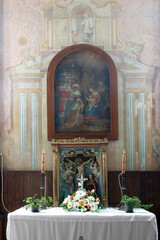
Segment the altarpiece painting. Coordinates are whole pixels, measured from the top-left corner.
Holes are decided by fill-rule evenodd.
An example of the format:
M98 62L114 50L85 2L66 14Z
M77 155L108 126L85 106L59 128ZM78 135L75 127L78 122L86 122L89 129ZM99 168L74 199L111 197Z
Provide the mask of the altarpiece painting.
M118 121L117 78L117 74L115 66L109 55L101 49L91 45L85 44L77 44L66 48L59 52L52 60L48 68L47 85L47 94L48 102L47 100L48 114L48 140L55 139L71 139L76 137L99 138L118 139Z
M53 193L54 205L57 206L69 195L76 191L78 188L78 180L82 174L84 181L84 188L90 191L94 190L97 195L101 200L106 207L108 204L108 193L107 170L107 163L106 152L108 143L108 139L94 139L76 138L72 140L52 140L53 152L54 152L53 161Z

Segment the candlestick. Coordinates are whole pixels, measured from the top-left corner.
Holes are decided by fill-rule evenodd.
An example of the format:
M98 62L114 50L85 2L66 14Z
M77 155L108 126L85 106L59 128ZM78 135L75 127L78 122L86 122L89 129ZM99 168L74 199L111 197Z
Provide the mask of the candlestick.
M42 173L40 174L41 178L41 188L40 186L41 193L41 197L46 197L44 195L45 189L44 185L45 187L44 180L45 182L46 173ZM41 211L42 210L46 208L44 204L41 204L40 207Z
M45 187L44 180L46 184L45 177L46 177L45 168L45 152L46 151L42 150L41 165L41 175L40 173L41 179L41 188L40 186L41 193L41 197L44 197ZM41 210L46 208L44 204L41 204L40 207Z
M41 163L41 173L45 173L45 152L46 151L42 150L42 154Z
M45 184L44 184L46 173L42 173L40 174L41 178L41 188L40 186L41 193L41 197L44 197Z
M125 173L126 167L126 150L124 148L122 156L122 172L121 170L122 174Z
M121 177L121 184L120 182L120 178L119 181L119 182L121 193L121 198L123 198L123 197L126 193L126 173L120 173L119 176L119 178ZM125 210L125 206L124 203L120 203L120 205L119 209L121 210Z
M126 172L125 174L126 168L126 151L124 148L122 156L122 167L121 174L120 172L118 179L119 177L119 182L121 193L121 199L126 193ZM121 203L119 208L120 210L124 210L125 208L124 203ZM121 180L120 182L120 178L121 176Z

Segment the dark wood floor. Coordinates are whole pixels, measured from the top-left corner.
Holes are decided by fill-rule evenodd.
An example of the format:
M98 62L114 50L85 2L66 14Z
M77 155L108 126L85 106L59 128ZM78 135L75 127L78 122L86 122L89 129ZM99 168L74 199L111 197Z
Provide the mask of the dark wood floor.
M18 208L24 205L23 199L36 193L40 196L40 190L41 180L39 171L4 171L4 182L3 186L4 186L3 190L4 202L6 207L9 211L13 211ZM143 172L134 171L134 172L131 171L126 173L127 175L127 194L131 196L135 195L139 197L142 202L146 204L152 203L155 205L149 210L156 215L159 228L160 230L160 184L159 186L160 180L160 171L154 172L143 171ZM108 192L109 206L116 207L120 203L121 197L118 181L118 177L119 173L118 171L108 171ZM5 240L7 219L7 212L4 208L0 199L0 239ZM47 196L52 196L53 190L52 191L53 186L52 181L52 171L47 171L47 183L46 188L47 192Z

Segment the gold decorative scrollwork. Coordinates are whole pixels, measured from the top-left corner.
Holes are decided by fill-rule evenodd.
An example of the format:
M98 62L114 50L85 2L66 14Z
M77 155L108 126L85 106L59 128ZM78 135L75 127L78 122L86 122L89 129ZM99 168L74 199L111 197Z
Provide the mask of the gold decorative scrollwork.
M99 145L104 144L108 144L108 140L107 138L101 139L89 139L78 137L79 138L69 139L52 139L52 140L51 144L54 145L64 145L71 144L69 145L78 144L101 144Z

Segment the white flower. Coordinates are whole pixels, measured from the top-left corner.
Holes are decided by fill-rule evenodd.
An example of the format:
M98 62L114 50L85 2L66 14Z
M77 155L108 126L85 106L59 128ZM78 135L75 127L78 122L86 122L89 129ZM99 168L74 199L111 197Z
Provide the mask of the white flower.
M93 189L92 188L91 193L95 193L95 189Z
M79 199L78 195L77 197L76 195L74 198L74 201L78 201Z
M68 205L68 209L72 208L73 206L72 202L69 202Z
M95 202L93 202L90 204L91 208L90 210L92 211L96 211L97 209L97 203Z
M78 202L73 202L73 208L78 208L79 205Z
M86 192L82 190L78 190L76 193L75 197L79 198L78 199L85 196L86 194Z
M92 196L87 197L89 198L89 200L94 202L95 200L96 199Z
M70 196L69 195L64 199L63 203L66 204L66 202L70 201Z
M87 210L87 208L83 207L85 208L81 208L81 212L86 212Z

